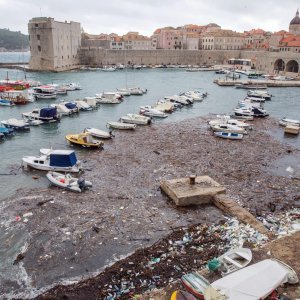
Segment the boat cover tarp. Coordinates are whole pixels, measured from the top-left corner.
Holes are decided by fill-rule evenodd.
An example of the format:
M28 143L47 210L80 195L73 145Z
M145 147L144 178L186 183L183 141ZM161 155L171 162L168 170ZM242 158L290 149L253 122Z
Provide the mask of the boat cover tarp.
M48 108L42 108L40 111L40 117L44 118L48 118L55 117L57 115L57 111L56 108L50 107Z
M65 103L65 106L69 109L76 109L77 107L75 103L74 103L68 102L70 103Z
M50 166L63 167L70 167L75 165L77 161L77 159L74 151L53 151L50 155Z
M248 300L261 299L267 296L275 289L282 284L288 281L289 270L277 261L275 260L267 259L235 272L224 277L212 283L211 286L217 290L222 294L226 295L228 300Z

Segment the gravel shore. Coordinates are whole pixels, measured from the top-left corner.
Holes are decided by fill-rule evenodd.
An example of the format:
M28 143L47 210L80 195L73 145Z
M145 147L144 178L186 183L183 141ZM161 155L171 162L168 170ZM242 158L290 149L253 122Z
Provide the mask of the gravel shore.
M15 216L33 212L25 223L23 219L15 225L16 231L25 231L28 235L28 246L23 254L22 263L30 277L30 288L43 288L70 278L83 279L101 271L105 267L134 252L136 261L140 261L145 256L148 260L147 250L138 250L149 246L171 234L179 233L182 227L192 227L200 223L208 226L223 220L223 213L213 206L177 208L160 192L159 185L161 180L189 176L190 174L207 175L226 187L228 195L257 216L262 216L272 210L281 211L300 206L300 179L277 174L276 160L292 159L299 162L300 150L276 141L268 132L279 125L272 119L258 120L253 121L253 129L242 141L234 141L215 138L207 126L207 118L197 118L176 123L166 124L154 124L148 127L140 127L134 132L115 132L115 139L106 143L103 151L88 151L80 158L85 161L86 172L82 176L93 183L93 188L80 195L71 193L54 188L27 192L19 191L15 197L8 199L5 217L14 220ZM122 263L118 263L99 276L99 282L93 279L93 295L103 299L99 291L101 284L110 284L113 274L118 273L118 269L123 268ZM49 291L46 298L61 298L68 288ZM10 287L0 287L0 293L7 293ZM81 283L76 290L76 285L72 287L75 294L80 290ZM187 268L192 263L182 264ZM59 295L54 291L60 291Z

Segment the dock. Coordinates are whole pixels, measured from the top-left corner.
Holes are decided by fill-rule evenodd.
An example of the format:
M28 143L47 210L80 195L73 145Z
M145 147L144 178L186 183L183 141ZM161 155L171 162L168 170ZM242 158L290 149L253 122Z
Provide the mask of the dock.
M23 70L28 70L28 63L26 63L7 62L3 63L0 63L0 68L5 69L15 69L25 71Z
M272 233L247 210L241 206L235 201L226 196L226 188L221 185L208 176L199 176L191 175L190 177L167 180L163 180L160 185L161 189L172 199L177 206L183 206L196 205L211 204L215 206L226 214L229 214L235 217L241 222L250 225L259 232L268 236L271 237Z
M244 80L234 79L236 80L230 79L217 79L213 81L220 86L230 86L247 85L252 85L254 90L257 86L276 87L300 87L300 80L286 80L282 81L278 80Z

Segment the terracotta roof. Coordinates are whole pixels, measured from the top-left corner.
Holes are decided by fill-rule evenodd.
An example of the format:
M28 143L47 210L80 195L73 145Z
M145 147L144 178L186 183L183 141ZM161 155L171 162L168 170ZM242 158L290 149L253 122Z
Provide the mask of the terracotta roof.
M300 47L300 40L298 41L292 41L287 44L287 46L292 47Z

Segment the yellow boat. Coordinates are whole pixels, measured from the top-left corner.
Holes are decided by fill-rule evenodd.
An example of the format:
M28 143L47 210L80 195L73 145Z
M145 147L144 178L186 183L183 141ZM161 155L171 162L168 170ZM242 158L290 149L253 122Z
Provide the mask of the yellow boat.
M103 147L104 143L101 141L96 141L90 134L90 133L85 132L87 133L71 134L65 136L67 137L65 137L69 142L77 145L81 145L82 147L93 148L98 148Z

